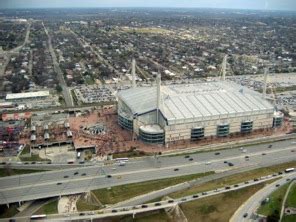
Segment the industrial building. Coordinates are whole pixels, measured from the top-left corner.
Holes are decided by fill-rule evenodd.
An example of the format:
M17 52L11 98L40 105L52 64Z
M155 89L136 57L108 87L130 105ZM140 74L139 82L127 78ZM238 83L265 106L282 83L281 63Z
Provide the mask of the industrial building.
M50 96L49 91L39 91L37 92L16 93L11 93L6 95L6 101L14 101L14 102L26 100L37 99L41 99L48 98Z
M283 120L283 114L275 111L274 106L265 99L265 95L258 93L240 85L226 81L222 81L204 82L192 84L168 85L161 86L160 76L157 76L156 86L142 87L136 87L133 80L133 88L118 92L118 122L120 126L135 133L139 139L147 143L153 143L164 144L180 140L197 140L208 137L223 137L239 133L245 134L250 133L255 130L267 129L274 127L281 127Z

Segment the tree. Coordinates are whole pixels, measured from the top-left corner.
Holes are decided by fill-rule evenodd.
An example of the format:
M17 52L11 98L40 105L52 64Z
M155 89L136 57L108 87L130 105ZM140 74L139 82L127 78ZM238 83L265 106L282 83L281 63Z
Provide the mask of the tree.
M59 93L63 92L62 91L62 87L59 85L56 86L56 91Z

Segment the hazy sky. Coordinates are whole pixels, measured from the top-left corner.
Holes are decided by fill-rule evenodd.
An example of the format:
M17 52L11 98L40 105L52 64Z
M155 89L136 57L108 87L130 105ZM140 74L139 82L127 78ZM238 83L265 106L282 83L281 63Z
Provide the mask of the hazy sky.
M289 10L296 11L296 0L0 0L0 8L41 8L64 7L196 7L219 8L229 8L252 9L282 10Z

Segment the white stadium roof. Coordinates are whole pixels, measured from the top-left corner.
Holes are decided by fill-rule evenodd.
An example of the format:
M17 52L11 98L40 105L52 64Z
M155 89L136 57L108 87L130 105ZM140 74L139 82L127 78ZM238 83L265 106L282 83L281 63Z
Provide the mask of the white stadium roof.
M24 99L34 98L43 97L48 97L50 95L49 92L50 91L40 91L36 92L32 92L20 93L15 93L7 94L6 96L6 100Z
M161 86L161 104L160 109L165 118L168 120L168 125L173 124L203 120L218 119L239 116L244 116L265 113L273 113L274 108L269 102L262 98L262 95L237 84L229 82L224 82L209 82L193 84L171 85ZM156 86L152 87L141 87L120 91L118 94L118 98L124 102L131 110L133 114L140 115L154 110L158 107L156 105L157 103Z

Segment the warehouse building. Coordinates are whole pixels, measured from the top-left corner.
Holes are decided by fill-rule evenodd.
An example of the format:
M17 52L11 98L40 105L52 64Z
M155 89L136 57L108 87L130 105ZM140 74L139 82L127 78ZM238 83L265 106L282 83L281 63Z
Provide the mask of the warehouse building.
M281 126L283 122L283 114L279 112L275 112L274 106L267 101L262 95L245 87L227 81L207 82L192 84L168 85L161 86L160 76L157 76L156 86L144 87L136 87L135 84L132 88L118 92L118 121L119 125L128 130L132 131L143 141L147 143L156 143L163 144L181 140L197 140L208 137L225 137L232 134L240 133L245 134L250 133L255 130L272 128Z

